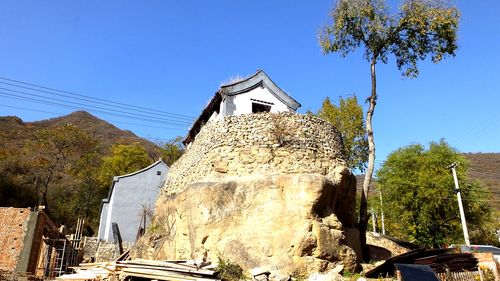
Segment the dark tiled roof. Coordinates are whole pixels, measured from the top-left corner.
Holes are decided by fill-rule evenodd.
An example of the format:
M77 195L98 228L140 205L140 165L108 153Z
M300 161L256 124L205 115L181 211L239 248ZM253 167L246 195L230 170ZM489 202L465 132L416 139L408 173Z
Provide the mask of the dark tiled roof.
M293 110L297 110L301 105L294 99L275 84L264 71L258 70L255 74L239 81L224 85L217 91L202 112L199 117L195 120L183 142L184 146L191 142L198 133L203 125L208 121L214 111L216 111L222 100L222 95L232 96L247 92L258 87L266 87L275 97Z

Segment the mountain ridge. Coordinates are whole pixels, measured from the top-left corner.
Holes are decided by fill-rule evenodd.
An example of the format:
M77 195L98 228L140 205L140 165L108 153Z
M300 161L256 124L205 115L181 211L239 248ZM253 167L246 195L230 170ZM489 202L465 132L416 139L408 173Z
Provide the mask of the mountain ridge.
M37 130L60 126L67 124L71 124L81 129L102 141L105 145L138 143L142 145L153 159L159 158L160 152L158 146L154 143L148 140L139 137L132 132L127 130L123 130L110 123L95 116L85 111L76 111L66 115L37 121L27 122L16 116L0 116L0 140L6 144L13 145L21 148L27 140L33 139Z

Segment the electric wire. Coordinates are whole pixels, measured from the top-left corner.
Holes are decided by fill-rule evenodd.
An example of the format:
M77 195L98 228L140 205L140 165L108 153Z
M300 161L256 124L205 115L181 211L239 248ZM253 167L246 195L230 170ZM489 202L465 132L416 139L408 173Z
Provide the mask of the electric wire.
M132 109L125 107L101 102L97 102L90 99L73 97L68 95L53 93L46 91L17 85L0 81L0 84L5 84L25 89L49 94L62 97L66 97L72 99L83 101L90 103L98 104L114 108L119 108L124 109L129 111ZM49 98L49 97L28 93L21 91L5 88L0 87L0 89L5 90L21 93L28 95L32 95L45 98ZM166 115L167 118L172 118L177 119L180 121L192 121L192 118L179 117L175 116ZM157 116L162 114L154 114L149 111L139 110L135 109L133 110L150 115ZM67 100L63 102L68 102Z
M151 111L171 116L180 118L184 118L188 120L192 120L195 119L191 116L180 114L154 109L138 106L136 106L124 103L93 97L76 93L57 89L31 83L21 81L0 76L0 79L21 84L30 86L35 87L46 90L53 91L60 93L68 94L72 96L80 97L88 99L100 101L110 105L114 107L118 107L117 105L123 106L135 110L141 109L142 110L146 110L147 113ZM16 85L9 83L17 87L23 87L25 86ZM42 90L34 89L33 90L40 91ZM0 82L0 83L9 84L4 82ZM55 95L55 93L49 93ZM50 92L45 92L48 93Z
M0 96L2 96L13 99L21 100L43 104L50 105L67 108L72 109L83 110L87 110L92 112L96 112L104 114L127 118L131 118L135 120L139 120L164 124L166 123L170 125L188 126L188 124L180 124L176 122L168 122L160 120L150 119L152 118L132 117L129 115L122 114L101 110L95 109L91 109L86 107L69 105L60 103L43 100L32 98L27 97L9 93L1 92L0 90Z
M500 116L497 112L485 119L479 125L459 136L453 140L455 145L463 145L468 144L477 139L489 130L496 128L500 126Z
M155 126L144 124L125 122L113 120L107 120L105 121L110 123L117 124L121 124L134 126L143 127L162 129L170 130L183 131L187 131L187 129L179 128L157 126ZM16 109L18 109L42 113L52 114L51 118L58 117L65 115L67 113L59 113L48 111L39 110L22 107L8 105L0 104L0 106L5 107ZM164 139L162 140L166 140L168 139Z
M59 113L48 111L39 110L26 108L22 107L8 105L2 104L0 104L0 106L5 107L16 109L19 109L23 110L36 112L43 113L51 114L57 116L65 115L63 113Z
M110 109L97 106L91 105L74 102L70 102L60 99L56 98L52 98L46 97L42 95L28 93L24 92L0 87L0 90L9 91L16 93L18 93L14 94L2 92L6 95L11 95L17 97L22 97L26 98L26 96L31 97L35 97L44 99L48 99L50 102L55 101L61 102L67 104L72 105L72 104L84 107L89 110L93 110L90 108L96 108L101 111L107 111ZM189 126L191 123L178 121L162 118L154 117L142 114L135 113L131 113L119 110L115 110L112 112L117 112L122 114L121 116L125 117L126 114L133 118L144 118L153 119L166 122L171 124L175 124ZM18 94L22 95L16 95Z

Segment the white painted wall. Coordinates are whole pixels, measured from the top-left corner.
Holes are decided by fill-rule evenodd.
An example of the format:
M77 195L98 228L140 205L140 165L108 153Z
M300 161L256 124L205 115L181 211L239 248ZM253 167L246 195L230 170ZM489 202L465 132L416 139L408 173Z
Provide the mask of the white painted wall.
M113 190L109 202L103 204L99 229L99 239L107 241L113 241L112 223L117 222L123 242L134 242L140 224L143 206L154 208L157 196L160 190L168 172L168 167L162 162L158 162L153 165L145 169L133 174L115 177L113 185Z
M294 110L291 109L272 94L267 88L263 87L257 87L245 93L239 94L232 96L227 96L221 104L220 114L216 117L219 119L226 115L235 115L248 114L252 113L252 103L254 102L252 99L260 101L264 101L270 103L274 103L271 107L271 112L289 112Z

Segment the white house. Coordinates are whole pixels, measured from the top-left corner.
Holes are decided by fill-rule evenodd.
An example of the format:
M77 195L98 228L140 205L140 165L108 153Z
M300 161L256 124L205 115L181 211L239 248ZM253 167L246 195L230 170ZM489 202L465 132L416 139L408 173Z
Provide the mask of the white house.
M112 185L107 198L102 200L98 238L101 240L113 242L113 235L112 224L116 222L123 242L135 242L139 228L143 223L144 208L154 209L155 203L159 192L166 178L169 168L161 159L160 160L145 168L130 174L114 177Z
M193 124L183 143L187 146L192 142L204 124L209 121L216 120L228 115L235 115L256 113L263 112L295 112L301 105L280 88L268 77L264 71L260 70L253 75L245 79L230 84L224 85L218 90L198 118Z

